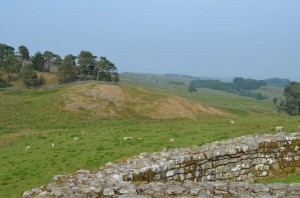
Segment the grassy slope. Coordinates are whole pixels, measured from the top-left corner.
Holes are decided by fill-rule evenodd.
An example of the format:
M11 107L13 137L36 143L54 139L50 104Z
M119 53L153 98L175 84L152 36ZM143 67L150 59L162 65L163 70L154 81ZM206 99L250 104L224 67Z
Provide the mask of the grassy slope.
M66 88L43 90L7 91L0 91L0 106L1 110L0 119L0 197L8 197L21 195L22 191L48 183L55 174L64 174L73 172L81 168L88 169L96 168L110 161L148 151L160 151L164 148L187 147L194 145L201 145L208 142L256 133L274 133L274 126L283 125L286 131L295 131L299 121L299 117L291 117L273 112L274 108L270 102L261 101L228 95L224 93L205 90L196 94L185 94L183 86L164 85L158 87L164 92L172 92L199 101L216 106L222 106L227 111L235 114L236 125L228 126L228 118L206 116L196 120L179 119L163 120L150 120L142 119L120 120L97 119L84 111L76 114L66 112L55 107L61 103L61 95L66 92ZM29 143L33 149L29 154L23 150ZM150 89L159 90L154 85L140 84ZM122 141L125 136L135 137L133 141ZM72 141L75 136L80 136L79 142ZM53 141L58 146L54 149L50 148ZM169 142L169 138L175 138L174 144ZM129 89L128 82L123 89ZM85 131L84 135L80 131Z
M240 96L222 91L203 88L199 89L196 93L191 94L187 93L189 83L191 80L190 78L176 77L165 76L159 75L139 74L139 75L131 73L126 73L120 76L122 80L121 84L125 85L138 86L157 91L175 94L184 97L212 106L224 108L243 109L248 109L256 111L262 110L263 111L267 110L274 111L274 106L271 102L267 101L261 101L251 98ZM282 95L282 90L273 88L274 87L269 87L260 92L267 95L270 91L274 95ZM171 80L181 81L186 83L186 85L175 85L167 83Z

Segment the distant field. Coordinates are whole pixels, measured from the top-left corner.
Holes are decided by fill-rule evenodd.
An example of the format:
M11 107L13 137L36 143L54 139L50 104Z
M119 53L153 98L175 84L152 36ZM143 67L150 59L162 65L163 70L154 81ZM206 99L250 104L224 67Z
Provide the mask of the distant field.
M188 86L191 80L190 78L177 77L169 76L157 75L141 74L125 73L122 77L121 84L135 86L140 86L149 89L162 92L171 93L195 100L205 104L217 107L226 108L239 108L240 110L247 109L251 109L255 111L275 111L275 106L270 101L275 97L279 97L283 98L282 94L283 90L279 88L269 86L256 90L256 92L260 92L270 97L269 101L260 101L252 98L240 96L236 94L233 94L218 90L214 90L205 88L197 89L197 92L192 94L188 93ZM175 80L185 82L187 85L179 85L169 84L167 83L172 80Z
M261 92L263 94L268 96L269 98L269 100L271 100L276 97L279 98L284 98L283 96L284 88L275 87L269 86L265 86L267 87L262 87L254 91L257 92Z
M299 117L291 117L284 114L274 113L275 108L271 101L260 101L204 89L194 94L188 94L183 91L184 87L173 85L163 85L160 90L150 84L148 88L155 91L150 94L155 97L156 92L174 93L193 100L219 107L232 115L229 117L201 115L197 120L183 119L148 119L141 117L126 119L121 119L100 118L92 114L87 110L81 110L77 112L69 112L62 108L64 100L62 96L71 89L66 87L51 89L33 89L21 91L0 91L0 106L1 110L0 119L0 197L20 196L23 191L48 183L54 175L71 173L79 169L93 169L103 165L109 161L116 160L123 157L135 155L142 152L149 152L160 151L164 148L189 147L196 145L202 145L209 142L257 133L275 133L275 125L284 125L284 131L295 132L299 123ZM126 90L133 90L132 94L138 93L131 88L128 83L123 83L122 88ZM24 148L30 144L32 149L30 153L25 153ZM135 139L124 142L123 137L131 136ZM231 126L227 123L233 118L236 124ZM73 141L74 137L81 138L77 143ZM51 143L56 143L56 148L51 148ZM155 102L157 97L148 98ZM168 142L171 137L176 142ZM140 86L147 87L147 83Z

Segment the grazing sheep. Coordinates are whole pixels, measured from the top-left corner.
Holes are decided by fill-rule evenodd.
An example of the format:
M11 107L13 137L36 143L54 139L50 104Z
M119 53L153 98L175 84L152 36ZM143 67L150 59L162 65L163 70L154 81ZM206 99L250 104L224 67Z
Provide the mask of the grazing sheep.
M55 148L55 144L53 142L51 146L53 147L51 148Z
M130 137L124 137L123 140L132 140L134 138Z
M31 146L26 146L25 149L26 152L30 152L31 150Z
M171 138L169 141L171 142L175 142L175 140Z
M74 140L75 142L79 140L79 137L74 137Z
M229 124L234 125L235 123L232 119L229 123Z
M276 132L282 132L283 128L282 126L276 126L275 130L276 128Z
M81 130L81 134L84 134L86 132L82 131Z

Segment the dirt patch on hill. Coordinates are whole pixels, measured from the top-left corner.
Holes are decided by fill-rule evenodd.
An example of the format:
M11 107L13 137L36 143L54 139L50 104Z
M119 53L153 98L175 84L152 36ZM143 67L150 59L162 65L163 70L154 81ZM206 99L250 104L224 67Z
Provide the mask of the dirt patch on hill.
M71 87L63 95L64 110L74 112L83 111L97 117L106 118L134 118L138 117L143 118L160 119L185 118L196 119L204 115L221 116L227 117L229 115L215 108L204 106L199 103L190 101L180 97L146 90L139 88L127 88L116 85L109 85L88 84L84 85L79 85Z

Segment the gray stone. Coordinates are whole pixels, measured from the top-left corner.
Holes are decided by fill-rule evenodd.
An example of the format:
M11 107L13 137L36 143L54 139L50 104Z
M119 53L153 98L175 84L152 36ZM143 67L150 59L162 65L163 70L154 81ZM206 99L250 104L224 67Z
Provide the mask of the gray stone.
M169 186L168 187L166 193L168 195L178 195L183 193L186 189L182 187L173 185Z
M122 198L151 198L151 196L143 195L129 194L124 194L117 197Z
M136 189L134 188L121 188L119 191L120 194L136 194Z
M104 188L103 195L106 196L113 196L115 194L113 189L109 188L105 189Z

